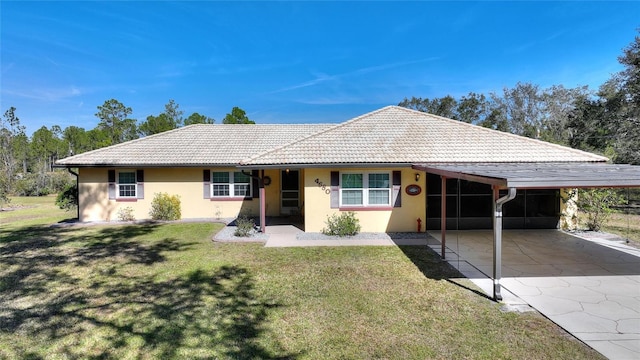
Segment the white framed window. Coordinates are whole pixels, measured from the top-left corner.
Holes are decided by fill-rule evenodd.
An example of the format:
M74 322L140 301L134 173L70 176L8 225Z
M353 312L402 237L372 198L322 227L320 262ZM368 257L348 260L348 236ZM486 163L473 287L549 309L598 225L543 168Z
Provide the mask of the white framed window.
M211 181L212 190L211 193L213 197L230 197L230 184L229 186L230 181L229 172L212 172Z
M136 171L132 170L130 171L118 171L117 182L117 198L137 198L136 189L137 191Z
M342 172L340 175L340 207L368 207L391 206L391 176L390 172Z
M252 196L252 181L251 177L240 172L224 172L212 171L211 176L211 198L222 197L226 198L230 197L247 198Z

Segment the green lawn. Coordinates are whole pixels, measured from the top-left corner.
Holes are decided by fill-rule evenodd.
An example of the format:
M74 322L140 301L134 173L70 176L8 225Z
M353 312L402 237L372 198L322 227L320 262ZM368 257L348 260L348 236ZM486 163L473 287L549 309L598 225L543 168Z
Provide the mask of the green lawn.
M629 245L640 248L640 215L618 213L614 213L602 227L602 231L615 234L625 239L629 239Z
M628 245L633 247L640 248L640 214L626 213L616 211L611 214L602 225L601 231L607 233L616 235L623 239L628 239ZM579 213L578 217L579 225L579 229L587 229L586 222L586 215L583 213Z
M28 206L0 214L0 358L55 359L169 359L173 358L272 359L474 359L601 359L599 355L539 315L501 312L499 305L470 289L470 285L429 250L417 247L263 248L260 244L223 244L210 241L220 225L205 223L54 227L48 225L72 216L54 208L52 198L14 199L12 204L22 203Z

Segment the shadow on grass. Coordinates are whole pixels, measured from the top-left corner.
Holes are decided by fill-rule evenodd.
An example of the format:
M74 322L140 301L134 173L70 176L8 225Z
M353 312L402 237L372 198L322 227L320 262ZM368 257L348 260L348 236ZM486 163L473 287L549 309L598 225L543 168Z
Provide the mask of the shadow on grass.
M166 261L167 253L187 250L190 244L174 239L162 239L146 242L135 238L153 232L159 225L153 225L109 227L84 235L77 235L72 228L26 227L11 231L0 231L0 259L4 267L0 271L0 335L17 334L28 342L5 347L8 357L39 359L45 356L104 359L128 357L183 358L283 359L297 357L286 353L272 339L268 350L263 344L266 318L269 310L278 307L274 302L260 299L255 295L253 278L247 269L237 266L224 266L206 270L201 269L176 271L170 276L159 277L156 271L134 271L141 266L148 269L154 264Z
M493 299L482 291L470 287L455 280L458 279L465 279L466 277L446 261L442 259L440 255L427 246L398 246L403 252L426 277L435 280L444 280L450 283L473 293L486 299L493 301Z
M167 251L178 251L187 246L173 239L167 239L149 244L136 241L135 237L147 234L155 230L158 225L107 227L85 235L76 235L78 228L63 228L44 226L29 226L8 230L4 229L0 230L0 257L5 268L0 279L0 291L4 297L9 296L17 297L47 292L53 283L60 282L75 284L75 279L59 268L70 264L85 265L95 261L109 261L109 259L118 258L118 263L141 264L151 264L165 260L163 253ZM69 246L74 242L78 242L78 246Z
M152 232L161 225L156 224L147 224L143 225L119 226L105 228L94 234L88 239L82 236L76 237L70 237L68 241L73 242L81 241L86 244L81 248L75 251L73 261L80 265L110 257L117 256L126 259L125 262L138 264L151 265L155 263L162 262L166 260L164 253L172 251L181 251L187 249L190 245L172 238L167 238L148 244L143 243L135 239L136 237L148 234Z
M436 280L445 280L451 278L464 278L464 275L463 275L446 261L441 259L439 255L427 246L398 246L402 251L426 277Z

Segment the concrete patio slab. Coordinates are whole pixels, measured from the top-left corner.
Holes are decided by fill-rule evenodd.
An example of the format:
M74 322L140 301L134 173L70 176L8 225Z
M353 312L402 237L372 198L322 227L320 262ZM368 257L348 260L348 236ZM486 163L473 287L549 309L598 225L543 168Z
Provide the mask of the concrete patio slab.
M266 242L265 247L302 247L325 246L385 246L408 245L427 245L427 240L429 236L425 233L414 236L409 235L397 237L393 237L388 234L382 233L363 233L353 237L346 237L342 238L321 236L318 234L305 233L300 229L290 225L275 225L266 227L266 234L270 236Z
M569 332L610 359L640 359L640 250L608 239L595 237L592 233L587 239L554 230L518 231L514 230L503 232L503 276L502 280L504 303L508 304L525 302ZM458 267L460 271L490 295L492 291L491 277L493 264L493 242L491 231L459 231L447 233L447 259L450 264ZM440 244L430 246L439 253ZM440 234L433 232L433 236L438 239Z

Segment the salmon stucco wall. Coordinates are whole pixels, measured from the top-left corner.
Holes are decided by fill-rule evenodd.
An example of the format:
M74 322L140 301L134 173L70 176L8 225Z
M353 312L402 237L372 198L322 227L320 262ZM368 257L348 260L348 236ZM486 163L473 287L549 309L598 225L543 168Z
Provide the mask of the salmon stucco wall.
M409 168L366 168L356 170L365 172L378 171L401 171L401 207L397 207L387 210L362 210L354 211L360 223L362 232L417 232L417 219L420 218L422 222L422 231L424 231L426 194L425 183L426 179L424 175L416 182L415 177L416 171ZM305 207L305 232L321 232L326 225L327 217L333 214L339 214L341 209L331 209L330 194L331 171L354 171L353 168L332 169L320 168L318 169L305 169L304 185ZM412 196L408 195L405 190L407 186L414 184L420 185L422 193Z
M152 201L155 193L163 192L180 196L182 219L222 219L235 218L242 212L256 217L259 213L259 199L243 200L228 200L222 201L203 198L203 168L144 168L144 199L128 200L110 200L108 194L108 168L80 168L79 173L80 221L116 221L120 210L124 208L131 208L136 220L148 219ZM267 206L267 216L277 215L279 211L279 184L277 180L279 176L277 171L266 171L264 175L268 175L274 180L271 185L265 188L267 203L274 206ZM235 168L214 169L220 171L236 171Z

